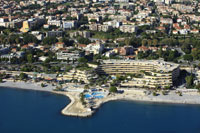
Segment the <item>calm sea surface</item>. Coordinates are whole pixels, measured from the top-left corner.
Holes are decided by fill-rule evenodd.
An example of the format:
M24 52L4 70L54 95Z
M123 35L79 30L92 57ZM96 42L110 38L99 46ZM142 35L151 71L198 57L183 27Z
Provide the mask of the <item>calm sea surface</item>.
M160 104L147 103L127 101L115 101L104 104L95 114L93 117L87 118L82 118L70 117L64 116L60 114L61 109L65 107L69 103L69 99L66 97L61 95L57 95L46 92L31 91L5 88L0 88L0 133L200 133L200 106L196 105L182 105Z

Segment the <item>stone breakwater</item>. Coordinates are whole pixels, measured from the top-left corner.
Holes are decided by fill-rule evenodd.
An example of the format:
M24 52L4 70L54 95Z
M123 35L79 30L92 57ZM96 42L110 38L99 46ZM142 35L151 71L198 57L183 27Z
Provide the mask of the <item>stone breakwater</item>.
M79 93L68 92L64 94L68 97L70 97L68 98L72 101L60 112L64 115L71 116L84 117L88 117L90 116L95 112L93 111L89 108L84 107L81 102L79 96L80 93Z

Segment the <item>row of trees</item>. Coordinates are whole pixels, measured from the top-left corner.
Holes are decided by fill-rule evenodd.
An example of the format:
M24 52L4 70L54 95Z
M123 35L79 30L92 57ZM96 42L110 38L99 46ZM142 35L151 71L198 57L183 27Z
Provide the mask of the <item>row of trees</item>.
M44 45L51 45L57 43L58 41L63 42L64 42L66 46L71 46L73 45L73 41L70 41L68 38L64 37L60 40L59 40L55 37L47 37L45 38L41 41L38 40L35 36L31 34L26 33L21 35L17 34L13 34L5 35L7 34L0 35L0 43L3 44L23 44L34 43L38 44L40 43ZM80 38L80 41L84 41L84 39Z
M175 50L175 51L170 50L164 51L160 48L157 52L148 51L146 52L139 52L138 55L138 59L147 59L151 60L153 59L164 58L165 61L170 61L177 62L177 61L180 56L180 53L179 55L178 51Z

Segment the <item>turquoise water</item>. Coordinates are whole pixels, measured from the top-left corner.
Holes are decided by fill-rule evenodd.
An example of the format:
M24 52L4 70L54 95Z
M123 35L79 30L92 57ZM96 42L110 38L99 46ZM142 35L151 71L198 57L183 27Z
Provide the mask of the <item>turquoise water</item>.
M89 93L84 94L84 96L86 99L95 98L99 99L104 98L104 93L102 92L94 92L91 94L87 94Z
M100 99L104 98L104 95L106 95L102 92L94 92L91 94L95 97L94 98Z
M113 101L105 104L97 111L93 117L87 118L81 118L64 116L60 114L61 109L65 107L69 103L69 99L61 95L57 95L45 92L30 91L13 89L1 88L0 91L0 133L200 133L200 106L194 105L182 105L160 104L147 103L127 101Z
M105 97L102 95L94 95L94 98L101 99Z
M88 94L84 94L84 97L87 99L92 98L92 95Z
M103 95L105 93L101 92L93 92L92 95Z
M91 94L87 94L89 93L84 94L84 96L86 99L95 98L100 99L104 98L104 95L106 95L102 92L94 92Z

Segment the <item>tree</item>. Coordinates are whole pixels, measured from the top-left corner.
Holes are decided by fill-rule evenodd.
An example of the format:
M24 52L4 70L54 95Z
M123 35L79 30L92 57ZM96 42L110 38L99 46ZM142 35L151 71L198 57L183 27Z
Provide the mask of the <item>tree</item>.
M84 105L86 104L84 97L84 94L82 92L80 95L80 100L83 106Z
M181 55L177 52L179 51L174 50L176 51L168 50L167 51L163 53L163 58L164 56L165 61L176 61L176 59Z
M20 43L20 39L19 38L15 38L15 41L18 45Z
M45 87L45 84L43 83L41 83L41 87Z
M47 37L45 38L44 38L42 42L43 42L43 44L51 45L57 43L58 41L56 37Z
M67 65L65 71L68 72L72 69L73 69L73 67L69 65L68 67Z
M177 23L178 16L176 15L174 15L173 18L173 22L176 23Z
M84 57L80 57L78 60L79 63L87 63L89 61Z
M5 38L6 40L6 36L4 35L0 35L0 43L2 43L3 45Z
M167 91L163 90L162 93L163 95L167 95Z
M193 56L190 54L185 54L183 57L183 59L189 61L193 61Z
M153 93L153 96L157 96L158 95L155 90Z
M27 61L30 63L34 62L33 61L33 55L32 54L28 54L27 57Z
M182 46L181 45L181 49L187 54L190 54L191 52L191 47L189 43L184 42Z
M148 46L151 46L152 44L152 40L149 39L148 42Z
M65 37L63 37L61 41L67 46L72 46L73 45L73 41L70 40Z
M98 21L95 19L91 19L90 22L92 23L96 23Z
M110 92L115 93L117 92L117 88L115 86L111 86L109 89Z
M144 39L142 41L142 46L146 46L147 45L147 41L148 40Z
M9 44L18 43L19 43L20 39L19 41L19 35L15 34L12 34L7 37L7 41Z
M162 47L160 47L160 50L159 48L158 53L159 57L162 57L163 53Z
M157 39L153 39L153 44L154 46L158 45L158 40Z
M89 89L89 85L88 84L84 86L84 89Z
M88 38L78 37L77 41L81 44L88 44L92 42L88 39Z
M194 87L199 90L200 90L200 83L199 83Z
M177 39L171 38L165 38L160 41L160 45L167 45L165 44L172 46L178 45L179 43Z
M125 42L126 45L129 46L131 42L130 39L126 39Z
M58 91L62 91L63 86L60 84L58 86L57 85L55 90Z
M137 47L139 47L141 43L141 39L134 36L132 36L130 40L130 45L136 48ZM119 37L121 35L121 31L119 29Z
M88 17L86 16L84 16L80 18L78 22L78 26L85 24L89 23L88 22Z
M29 78L28 77L28 75L24 73L20 73L19 77L21 81L22 80Z
M24 45L25 44L32 43L38 43L38 39L33 35L31 34L25 34L23 38Z
M191 53L193 57L193 59L198 60L200 59L200 50L198 48L194 48L193 50L192 48L192 53Z
M193 86L193 83L194 79L193 75L188 75L190 76L186 76L185 81L186 79L186 87L189 88Z
M165 86L164 89L169 90L171 88L170 84L169 86Z

